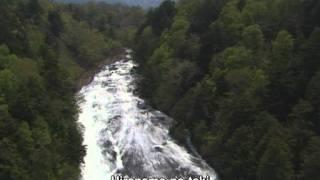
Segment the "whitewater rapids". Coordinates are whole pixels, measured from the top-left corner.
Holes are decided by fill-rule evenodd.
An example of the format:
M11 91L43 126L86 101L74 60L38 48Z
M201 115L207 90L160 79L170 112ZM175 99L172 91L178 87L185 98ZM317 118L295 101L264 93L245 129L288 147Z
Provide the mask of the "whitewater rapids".
M116 63L106 66L100 73L96 74L92 82L88 85L83 87L79 94L83 98L79 103L81 112L79 115L79 122L84 126L84 144L87 148L87 152L82 167L82 180L110 180L112 175L125 175L129 177L141 178L146 177L162 178L210 176L210 180L215 180L216 176L214 172L204 161L189 154L186 149L176 144L170 137L168 133L169 126L172 120L164 114L151 108L144 104L144 100L139 98L134 94L135 84L135 78L131 70L137 65L131 59L130 51L128 50L126 56L120 59Z

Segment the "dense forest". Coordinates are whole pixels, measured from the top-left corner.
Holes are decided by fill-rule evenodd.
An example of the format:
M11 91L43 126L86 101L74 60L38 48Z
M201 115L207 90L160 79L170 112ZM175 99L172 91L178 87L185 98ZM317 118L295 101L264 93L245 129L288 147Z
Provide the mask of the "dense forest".
M150 104L172 116L176 121L171 130L172 136L185 146L189 137L203 158L215 169L222 180L320 180L320 65L320 1L316 0L194 0L164 1L159 7L151 9L146 13L141 8L99 3L71 4L54 3L50 0L0 0L0 180L79 180L80 166L87 149L82 144L82 129L77 122L78 107L76 98L77 84L84 73L96 68L102 63L108 63L106 59L123 46L134 47L135 59L141 66L136 70L141 77L139 83L139 92Z
M81 128L77 123L78 108L75 97L76 89L75 85L81 75L92 68L96 68L99 63L112 54L113 50L119 48L125 43L129 43L129 38L134 36L134 28L140 24L144 16L144 12L138 8L131 8L119 5L114 6L103 4L95 4L91 3L79 5L69 5L56 4L46 0L0 0L0 7L0 180L78 180L80 173L80 165L85 154L85 148L82 144Z
M111 4L122 4L132 6L139 6L145 8L155 7L159 5L163 0L95 0L95 2L103 2ZM57 2L70 3L84 3L92 1L93 0L53 0Z
M320 53L320 1L316 0L180 0L179 2L165 1L157 8L149 11L145 21L138 31L135 38L135 58L141 65L139 71L143 77L140 83L140 93L155 107L171 115L178 122L172 127L171 134L183 144L189 135L200 153L215 169L222 180L320 180Z

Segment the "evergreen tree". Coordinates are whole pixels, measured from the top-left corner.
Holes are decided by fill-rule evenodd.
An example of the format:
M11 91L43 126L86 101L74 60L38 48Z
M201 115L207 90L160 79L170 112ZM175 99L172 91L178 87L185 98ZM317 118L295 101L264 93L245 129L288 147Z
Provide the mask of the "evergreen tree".
M307 147L304 153L303 163L302 166L302 170L301 179L304 180L318 180L320 176L319 172L320 164L320 138L318 137L313 137L309 142Z
M257 179L262 180L271 180L269 179L278 180L289 180L293 179L293 169L290 157L291 154L290 154L288 145L283 140L281 137L272 137L259 163L259 165L257 173Z

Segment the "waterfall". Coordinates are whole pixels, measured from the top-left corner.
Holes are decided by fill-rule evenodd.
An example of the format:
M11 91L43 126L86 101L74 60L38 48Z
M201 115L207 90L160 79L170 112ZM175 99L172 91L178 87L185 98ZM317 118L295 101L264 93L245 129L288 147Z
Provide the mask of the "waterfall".
M135 78L132 69L137 65L131 59L130 51L128 49L126 57L119 59L116 63L106 66L100 73L96 74L92 82L88 85L83 87L79 94L83 99L79 103L81 111L79 115L79 122L84 126L84 144L87 148L87 152L82 167L82 180L110 180L112 175L124 175L137 178L150 177L161 178L187 177L210 176L210 180L215 180L216 176L214 170L207 165L203 160L188 153L186 149L176 144L172 138L168 135L171 118L159 111L153 109L145 105L144 100L138 97L133 93L135 89Z

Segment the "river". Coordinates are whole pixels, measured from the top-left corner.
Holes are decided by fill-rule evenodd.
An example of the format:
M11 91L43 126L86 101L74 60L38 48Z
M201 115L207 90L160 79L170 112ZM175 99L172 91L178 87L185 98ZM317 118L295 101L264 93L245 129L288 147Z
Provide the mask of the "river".
M84 126L84 141L87 151L82 168L82 180L110 180L112 175L118 174L138 178L147 177L162 178L210 176L210 180L217 180L214 170L207 165L204 161L188 153L184 147L177 145L168 133L172 119L164 114L145 105L144 100L136 96L134 92L135 88L135 77L131 70L138 65L131 59L130 50L127 50L126 55L113 64L107 65L100 73L96 74L92 82L82 88L79 94L83 99L79 102L80 107L79 122Z

